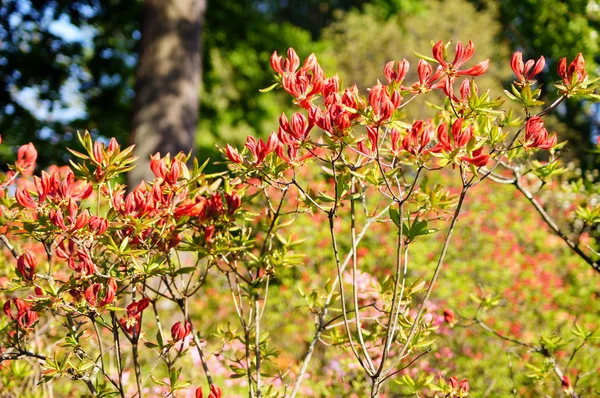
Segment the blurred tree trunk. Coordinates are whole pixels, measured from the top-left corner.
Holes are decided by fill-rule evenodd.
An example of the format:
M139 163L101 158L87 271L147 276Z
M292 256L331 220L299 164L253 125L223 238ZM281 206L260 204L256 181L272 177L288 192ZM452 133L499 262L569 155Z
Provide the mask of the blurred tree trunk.
M136 146L135 154L140 158L137 167L128 174L129 186L131 190L143 179L151 179L152 175L149 166L150 155L159 152L163 155L169 152L173 156L181 151L188 152L194 149L196 128L198 120L201 74L202 34L207 0L144 0L142 14L142 34L136 76L134 108L132 118L132 141Z

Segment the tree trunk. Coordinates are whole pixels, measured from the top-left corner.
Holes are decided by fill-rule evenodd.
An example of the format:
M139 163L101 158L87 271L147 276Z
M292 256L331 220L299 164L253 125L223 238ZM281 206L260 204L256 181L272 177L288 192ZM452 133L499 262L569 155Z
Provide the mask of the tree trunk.
M159 152L163 155L168 152L173 156L181 151L188 152L195 148L195 135L198 118L201 75L202 34L207 0L144 0L142 16L142 34L136 76L134 109L132 117L132 141L136 146L135 153L139 158L137 167L128 174L129 189L133 189L141 180L152 179L152 174L149 167L150 155Z

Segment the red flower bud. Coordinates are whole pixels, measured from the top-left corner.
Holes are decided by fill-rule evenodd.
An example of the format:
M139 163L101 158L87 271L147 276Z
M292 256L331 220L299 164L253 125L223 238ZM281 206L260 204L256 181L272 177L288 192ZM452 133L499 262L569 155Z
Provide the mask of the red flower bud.
M23 190L16 190L15 195L16 200L18 204L24 207L35 209L37 206L36 202L33 200L30 194L26 189L21 189Z
M561 382L562 387L565 393L569 394L569 395L573 393L573 388L570 380L568 376L567 375L563 375Z
M409 70L409 62L405 59L401 60L403 61L398 61L398 65L397 70L394 70L394 66L397 61L392 61L388 62L384 68L384 74L389 84L390 83L394 82L397 84L401 84Z
M174 342L180 341L184 339L186 336L190 334L191 330L191 326L189 322L186 322L184 326L181 322L177 322L172 326L171 331L172 338Z
M522 58L522 54L519 50L512 55L511 61L511 67L517 78L519 83L524 84L531 81L532 79L544 69L545 63L545 59L542 55L537 62L533 60L529 60L524 65Z
M27 173L33 171L38 154L35 148L32 143L30 143L20 147L17 154L16 169L22 173Z
M35 268L37 264L36 260L35 255L32 251L27 250L24 254L19 257L17 261L17 270L22 277L27 281L32 281L35 277Z
M215 384L211 384L210 389L211 393L210 393L208 398L222 398L222 393L221 389Z
M215 226L214 225L210 225L206 227L205 227L204 231L205 237L205 241L208 243L210 243L214 234L215 230Z
M559 62L557 67L559 76L562 78L565 85L570 86L574 83L582 83L586 79L587 75L585 68L585 64L584 59L580 52L572 62L567 69L566 64L566 58L562 58Z
M98 235L102 235L107 230L108 226L108 220L104 218L96 216L92 216L89 221L89 226L91 230L95 231Z
M104 158L104 153L103 155L104 149L104 144L98 141L97 140L94 144L93 149L93 157L95 162L101 165L102 165Z
M227 205L227 210L229 214L233 214L241 205L241 199L237 193L235 192L230 193L232 194L225 194L225 198Z
M120 148L120 147L117 141L114 137L112 137L109 142L107 153L109 157L110 156L116 151Z
M99 293L101 288L101 284L97 283L91 285L85 290L84 295L85 300L94 308L97 304L98 295Z
M525 139L522 146L527 149L528 148L551 149L556 144L557 138L555 133L549 137L543 121L540 117L534 116L527 120L525 132Z
M451 309L446 308L443 312L444 317L444 321L449 324L453 324L454 320L454 315L455 317L453 310Z

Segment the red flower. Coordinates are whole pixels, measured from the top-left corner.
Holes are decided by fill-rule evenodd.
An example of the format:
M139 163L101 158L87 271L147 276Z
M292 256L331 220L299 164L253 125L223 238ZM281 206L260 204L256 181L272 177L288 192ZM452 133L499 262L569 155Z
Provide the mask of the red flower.
M453 310L451 309L446 308L443 312L444 320L447 323L452 325L454 322L454 318L455 316Z
M25 174L33 171L38 154L35 148L32 143L30 143L20 147L17 154L17 160L15 164L17 170L22 173Z
M585 68L585 62L583 57L580 52L572 62L567 69L566 64L566 58L561 59L558 64L558 73L567 87L573 84L582 83L586 79L587 75Z
M123 329L128 333L136 335L140 332L141 313L149 306L149 299L145 297L139 301L133 302L126 308L127 314L126 316L120 319L120 323Z
M531 59L524 64L522 58L522 54L519 50L513 54L511 61L511 67L517 78L520 84L526 84L533 80L532 79L544 69L545 63L545 59L542 55L537 62Z
M262 138L257 141L254 137L248 136L245 146L250 152L253 156L254 162L256 166L262 163L268 154L272 153L276 149L278 142L277 135L273 132L265 144Z
M18 316L17 321L18 325L23 329L29 329L39 318L38 314L35 311L28 309L22 313Z
M465 147L473 135L473 126L469 126L463 130L462 127L464 119L459 117L453 124L452 128L453 146L455 148Z
M226 146L226 154L229 160L234 163L239 164L243 163L243 159L236 149L235 149L228 144Z
M410 91L415 94L420 93L426 93L434 89L443 87L444 82L434 83L443 76L443 71L441 66L436 69L435 74L431 65L425 60L421 59L418 64L417 70L419 78L419 82L413 84Z
M32 281L35 277L35 268L37 264L35 254L31 251L27 250L23 255L19 256L17 263L17 270L20 275L27 281Z
M388 88L379 83L371 88L368 99L373 111L373 120L374 124L379 125L388 121L392 116L395 109L400 105L401 99L399 95L395 98L390 96Z
M9 319L14 320L18 319L19 315L20 315L30 308L28 304L23 300L19 298L10 298L4 303L3 310L6 315ZM13 306L16 311L15 313L13 310Z
M210 243L215 232L215 226L213 225L209 225L204 228L204 232L205 238L206 243Z
M448 381L448 386L452 395L452 396L456 396L463 397L467 396L470 389L470 386L467 379L463 379L463 380L459 382L457 377L453 376Z
M431 151L425 149L434 134L434 127L431 121L425 122L421 120L416 120L413 124L402 141L402 148L413 155L426 154Z
M33 200L28 190L27 189L23 189L21 190L17 190L16 189L15 196L17 203L23 207L35 209L37 206L36 202Z
M93 307L102 307L107 305L113 302L116 294L117 286L116 282L113 278L109 278L104 289L104 297L98 302L99 295L103 286L102 284L98 283L91 285L87 288L84 294L85 300Z
M208 397L209 398L222 398L222 391L217 385L213 384L210 387L210 391L211 391ZM203 398L203 395L202 388L200 387L196 389L195 394L195 398Z
M389 84L393 82L397 84L401 84L409 70L409 62L405 59L401 60L403 61L398 61L398 65L396 70L393 68L397 61L392 61L388 62L384 68L384 74Z
M189 322L186 322L184 326L181 322L177 322L172 326L171 331L172 338L174 342L176 342L182 340L188 335L190 334L191 330L191 326Z
M490 158L491 157L487 154L482 154L483 148L478 148L480 149L477 149L472 152L472 156L468 157L469 156L464 156L460 159L462 160L472 164L477 167L481 167L486 166Z
M323 91L325 83L325 79L323 71L318 63L315 55L311 54L305 61L302 67L298 69L300 65L300 61L295 51L291 47L288 51L288 57L284 62L281 57L275 52L272 54L270 62L272 67L277 73L281 75L281 83L283 88L295 98L297 103L302 107L306 109L310 109L312 99Z
M562 387L564 392L569 395L572 395L574 391L570 380L568 376L567 375L563 375L561 382Z
M297 112L292 115L291 124L284 113L279 117L279 130L278 139L285 144L298 144L304 141L307 137L314 124L313 119L309 120L301 113Z
M540 117L535 116L527 120L526 126L525 137L523 144L523 148L529 148L550 149L556 145L557 138L556 133L549 137L543 121Z
M96 216L92 216L89 220L89 224L88 224L90 229L100 235L104 234L108 227L108 220L104 218Z
M282 62L282 56L278 56L277 51L273 53L270 59L271 67L278 73L282 75L287 73L291 73L295 72L298 68L300 64L300 60L293 48L289 48L287 54L287 59Z
M226 193L225 196L225 200L227 204L227 211L230 215L234 213L241 205L241 199L237 193L236 192L232 192L231 194Z
M445 60L445 45L441 40L434 45L432 53L435 59L441 66L444 73L451 78L457 76L478 76L486 72L489 66L489 59L481 62L469 69L460 71L459 68L473 56L475 49L474 44L470 40L465 48L460 41L456 44L455 57L452 63L447 63Z

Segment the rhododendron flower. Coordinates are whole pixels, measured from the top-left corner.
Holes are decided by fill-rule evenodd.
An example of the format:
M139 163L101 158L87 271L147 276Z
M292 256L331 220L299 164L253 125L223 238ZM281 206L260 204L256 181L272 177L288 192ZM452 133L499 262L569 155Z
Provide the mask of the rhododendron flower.
M415 83L411 86L410 91L415 94L422 93L426 93L434 89L443 87L445 83L444 81L436 83L443 75L443 71L441 66L439 66L434 73L431 65L426 61L420 58L417 68L419 82Z
M190 334L191 330L191 326L189 322L185 322L185 324L180 323L182 322L177 322L172 326L171 331L171 335L174 342L180 341Z
M117 287L117 283L113 278L109 278L105 286L99 283L92 284L85 290L84 297L89 304L94 307L102 307L107 305L113 302L115 298ZM99 301L100 294L103 287L104 289L104 296Z
M227 211L230 215L234 213L241 205L241 199L237 193L235 192L231 192L233 193L225 193L225 200L227 204Z
M434 127L431 120L427 121L417 120L413 124L402 141L402 148L413 155L427 154L431 151L425 149L434 135Z
M392 117L394 110L401 104L401 96L395 91L391 97L388 90L389 89L378 82L378 84L372 87L368 97L369 103L373 111L373 122L375 125L379 125L388 121Z
M403 61L398 61L396 70L394 67L395 63L396 65L396 61L389 61L384 68L384 74L389 84L393 82L397 84L401 84L409 70L409 62L405 59L401 60Z
M281 75L281 84L283 88L295 98L295 102L305 109L311 108L311 102L314 97L322 92L325 82L324 74L314 54L311 54L305 61L302 67L298 69L300 65L300 61L294 49L290 48L287 53L288 57L284 62L275 50L270 59L271 66L277 73Z
M473 81L468 79L464 79L460 87L459 91L460 95L460 99L454 94L453 89L453 85L451 79L444 79L445 85L442 87L444 94L448 97L453 101L457 103L462 103L468 106L468 101L472 94L472 89L477 95L478 91L478 87ZM463 109L459 109L458 112L460 113Z
M37 207L37 203L34 201L29 192L26 188L21 190L16 190L15 194L15 198L17 202L17 203L23 207L35 209Z
M22 313L18 316L17 321L18 325L23 329L28 329L32 327L39 318L38 314L35 311L28 309Z
M455 149L465 147L473 135L473 126L469 126L463 130L463 126L464 118L459 118L452 124L452 143L449 138L447 126L443 124L438 127L437 133L440 150L452 151Z
M249 150L253 157L255 165L259 165L263 162L267 155L271 153L276 149L278 142L277 135L273 132L269 137L269 139L265 143L261 137L258 141L253 137L248 135L245 146Z
M567 64L566 58L562 58L559 62L557 67L559 76L563 79L563 81L567 87L571 86L573 84L582 83L586 79L587 75L585 68L585 62L583 57L580 52L572 62L567 69L566 62Z
M226 155L230 161L237 164L241 164L243 161L243 159L236 149L227 144L226 147Z
M96 216L92 216L89 220L88 224L91 230L95 232L98 235L102 235L107 230L108 226L108 220L104 218Z
M337 94L339 91L339 77L336 73L332 78L325 78L322 92L323 98L327 99L331 94Z
M481 62L469 69L465 70L459 70L459 68L473 56L475 49L475 45L470 40L465 48L460 41L456 44L455 57L451 64L445 61L445 44L441 40L434 45L432 52L433 56L442 68L442 70L447 76L451 78L455 76L479 76L487 71L489 64L489 59Z
M556 145L557 139L556 133L549 137L543 121L540 117L535 116L527 120L525 131L525 138L523 144L523 148L529 148L550 149Z
M215 232L215 226L213 225L209 225L204 228L205 241L208 243L210 243Z
M572 384L568 376L567 375L563 375L561 381L561 385L563 389L564 392L568 395L572 395L574 391Z
M221 389L215 384L210 385L210 393L208 397L209 398L222 398L222 393ZM195 394L195 398L203 398L203 394L202 387L200 387L196 389Z
M279 119L279 127L278 140L287 145L292 144L298 144L306 140L314 124L312 117L309 121L302 113L297 112L291 117L291 123L283 112Z
M455 317L454 312L452 309L447 308L443 310L444 321L447 323L452 325L454 322Z
M309 121L315 124L325 131L328 135L341 138L347 136L348 130L359 117L366 107L366 104L359 94L357 86L353 86L344 90L342 97L337 93L333 93L327 97L324 103L326 109L323 111L316 107L312 107L309 112Z
M270 61L272 69L278 73L282 75L287 73L291 73L295 72L298 68L300 64L300 60L297 54L293 48L289 48L287 52L287 59L282 60L282 56L279 56L276 50L271 56Z
M452 376L448 381L448 386L450 389L450 393L455 395L459 397L465 397L469 395L470 386L467 379L463 379L463 380L459 382L457 377Z
M461 157L461 160L472 164L477 167L481 167L486 166L490 158L491 157L487 154L482 154L483 148L480 148L473 151L471 156L465 156Z
M37 263L35 255L32 251L28 250L18 257L17 264L17 270L20 275L27 281L32 281L35 277L35 270Z
M25 174L32 172L35 166L38 154L33 144L29 142L29 144L21 146L18 150L17 155L17 160L15 164L17 170L22 173Z
M3 310L5 314L9 319L14 320L18 319L19 315L25 312L25 311L31 307L23 300L19 298L10 298L4 303ZM13 306L14 308L15 311L13 311Z
M524 65L522 57L522 52L518 51L513 54L511 61L511 67L516 76L518 80L518 84L527 84L531 82L533 78L543 70L545 65L545 59L542 55L536 62L532 59L528 60Z
M149 299L145 297L139 301L135 302L135 301L128 305L126 309L127 315L119 320L122 327L127 333L132 334L138 334L140 330L141 313L148 307L149 303Z

